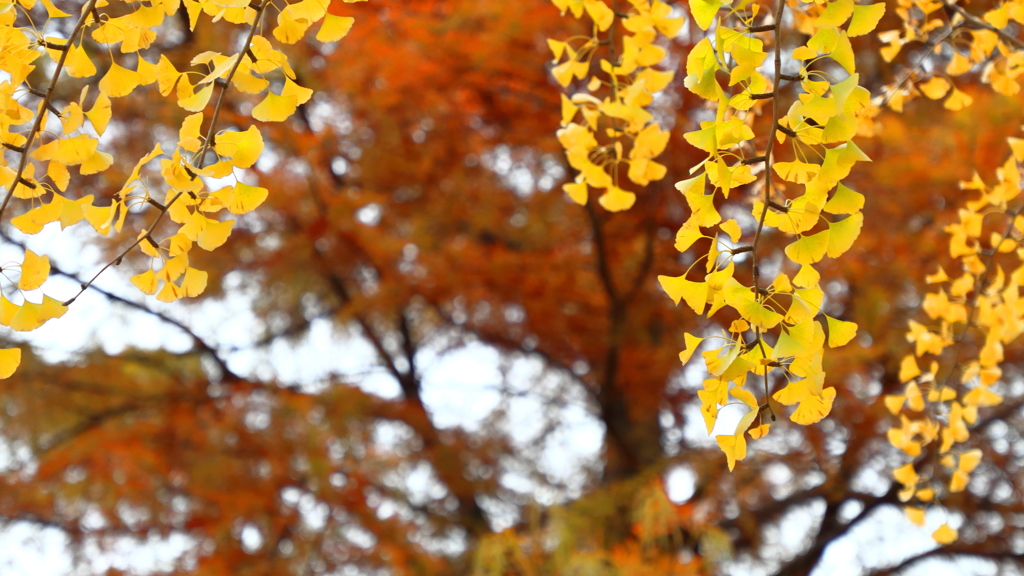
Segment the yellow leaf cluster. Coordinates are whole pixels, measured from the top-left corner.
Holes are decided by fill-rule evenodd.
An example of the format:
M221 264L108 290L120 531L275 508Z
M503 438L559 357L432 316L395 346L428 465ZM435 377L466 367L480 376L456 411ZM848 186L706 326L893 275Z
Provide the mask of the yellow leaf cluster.
M5 152L0 157L0 219L9 205L15 214L9 221L20 232L31 235L58 221L62 230L85 220L98 234L122 233L129 213L153 215L152 222L97 276L136 248L152 258L150 268L130 280L141 290L165 302L203 294L209 275L189 265L189 252L194 246L211 251L227 242L237 220L220 214L243 215L255 209L269 197L268 189L247 183L265 145L257 126L223 129L217 126L217 114L203 114L212 105L217 110L229 89L260 97L251 110L255 120L282 122L310 99L313 91L299 85L286 55L263 36L265 14L278 8L270 1L228 0L145 0L113 6L106 0L86 0L74 16L45 1L0 5L0 141ZM120 189L108 199L72 193L72 169L82 176L105 172L115 159L100 148L100 141L114 117L113 103L153 84L161 95L171 97L188 113L181 124L177 146L166 152L158 145L140 159ZM0 324L17 331L32 330L67 311L64 303L39 292L50 274L49 257L27 250L21 265L6 265L0 271L11 284L11 299L0 294ZM182 7L192 30L205 16L213 26L224 20L228 53L208 51L193 55L186 70L179 71L165 54L154 63L143 56ZM300 0L280 8L272 35L282 43L300 42L310 27L319 22L318 42L337 42L353 28L353 18L330 13L329 0ZM65 76L90 80L76 101L59 102L57 84ZM0 350L0 379L11 375L20 361L20 350ZM49 29L71 31L68 37L45 36L38 31ZM656 135L644 133L647 149L657 147ZM235 24L243 25L242 46L235 40Z
M824 349L845 346L857 336L857 324L821 314L824 295L814 266L825 257L838 258L851 249L863 225L864 196L841 183L857 163L869 160L852 140L874 117L869 91L859 85L850 37L870 33L886 11L884 3L860 6L850 0L810 3L782 3L774 17L762 20L757 6L738 8L720 19L712 32L698 42L687 56L684 87L715 107L714 119L701 122L698 129L684 134L684 140L707 156L690 171L694 176L676 184L690 210L675 239L679 252L696 251L695 263L681 277L659 276L660 285L676 303L684 302L697 315L726 314L731 327L708 341L688 335L680 359L686 364L703 342L715 342L701 353L708 376L698 394L708 433L714 433L731 469L748 454L746 436L756 439L767 434L779 405L793 407L789 419L801 426L817 423L828 415L840 390L825 384ZM786 245L784 268L765 288L757 267L762 233L769 228L793 239ZM799 67L799 75L783 78L779 69L767 78L765 64L771 56L783 60L782 13L793 9L798 30L810 38L783 61L787 67ZM748 189L761 197L753 202L753 225L723 219L718 207L737 190L761 182ZM690 11L698 26L707 31L727 3L713 0L689 0ZM728 403L743 406L747 411L735 429L723 434L716 431L719 410ZM774 121L767 136L754 133L754 118L770 110ZM785 80L798 89L796 99L784 108L777 85ZM743 284L736 272L750 261L753 282ZM834 75L817 72L826 64L845 71ZM755 148L757 142L769 141L765 150Z
M903 393L884 396L886 409L900 418L900 426L888 430L889 442L912 459L918 458L931 443L939 443L932 449L941 456L941 468L924 477L919 476L912 461L897 469L893 476L903 487L900 500L926 503L967 488L971 473L982 463L982 450L961 447L971 438L969 427L977 422L979 410L998 405L1003 399L999 392L1002 373L1003 347L1024 333L1024 300L1020 296L1020 287L1024 280L1024 249L1020 245L1020 213L1022 209L1019 164L1024 157L1016 139L1009 140L1014 152L997 173L997 183L990 187L976 173L972 180L960 183L962 188L978 194L959 211L959 220L947 226L951 256L959 261L960 276L951 277L941 266L926 278L927 283L939 285L921 301L927 322L910 321L906 337L915 350L903 358L898 371ZM932 535L940 543L950 543L958 537L956 531L945 525ZM973 342L973 356L967 358L961 349L964 342ZM992 214L1003 215L996 218L983 218ZM922 369L922 360L928 364L927 370Z
M616 15L604 0L555 0L555 5L564 13L569 10L576 19L586 14L594 23L593 36L560 41L549 38L548 45L554 55L552 73L561 86L567 87L575 80L588 80L570 97L562 94L562 128L556 133L570 164L579 173L574 181L562 187L575 203L586 204L590 188L603 190L598 199L599 205L611 212L627 210L635 203L636 195L624 188L623 174L634 185L643 186L665 177L667 168L655 160L667 147L669 132L661 128L647 109L655 94L665 89L674 79L673 71L656 69L668 53L657 42L659 37L674 38L679 32L685 19L670 17L671 6L659 0L631 0L628 14ZM616 35L621 35L621 51L614 61L596 57L599 46L612 42ZM590 74L595 63L602 74Z

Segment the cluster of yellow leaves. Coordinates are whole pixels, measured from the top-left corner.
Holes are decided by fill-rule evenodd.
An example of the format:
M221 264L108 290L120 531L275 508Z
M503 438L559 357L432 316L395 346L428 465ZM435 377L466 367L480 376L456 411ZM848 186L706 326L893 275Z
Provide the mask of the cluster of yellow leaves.
M683 18L670 18L671 6L659 0L629 0L631 7L627 17L619 18L603 0L552 0L564 14L568 9L577 19L587 14L593 22L592 36L570 38L565 41L547 40L555 59L552 74L561 86L567 87L575 80L590 79L571 97L562 94L562 127L556 134L565 151L570 165L578 171L575 181L562 187L571 199L581 205L587 202L589 188L604 190L597 201L608 211L628 210L636 200L636 194L621 188L620 167L626 166L626 178L640 187L665 177L667 167L653 160L663 152L668 142L669 132L662 130L646 107L652 102L654 94L665 89L674 78L674 72L654 69L666 57L666 50L656 43L660 35L671 38L676 36L684 22ZM598 64L603 75L590 75L594 57L601 44L609 45L609 58L600 58ZM621 50L616 51L620 41L616 36L617 29L621 35ZM603 32L608 40L599 39ZM594 94L606 94L603 99Z
M1021 197L1019 162L1024 161L1024 140L1011 138L1012 155L997 172L998 183L990 188L976 173L971 181L961 183L961 189L976 191L980 194L959 211L959 221L946 227L951 257L959 259L959 275L951 278L941 266L936 273L926 277L926 283L940 285L937 291L925 295L922 307L930 323L910 322L906 340L914 345L914 353L902 359L898 380L905 385L902 394L885 396L885 405L901 422L888 431L889 442L914 460L894 470L894 477L901 485L900 500L914 503L906 508L908 517L917 524L924 523L924 507L947 494L963 491L983 456L981 449L962 446L970 440L969 426L976 423L980 409L998 405L1004 399L998 392L1005 346L1024 333L1024 303L1019 290L1024 281L1024 250L1020 242L1024 234L1024 218L1018 205ZM933 471L926 477L916 470L925 453L940 459L941 467L922 466ZM969 359L961 356L960 344L969 334L976 338L975 355ZM956 531L945 525L933 535L942 544L956 540ZM939 365L945 351L951 360L946 377L939 378ZM998 230L986 229L984 218L989 215L988 226L1000 226ZM919 361L929 359L926 371ZM939 476L948 475L948 481L942 481Z
M859 85L849 37L870 33L884 12L884 4L856 5L850 0L811 3L794 2L778 7L778 15L788 6L795 13L799 31L811 37L784 59L784 67L800 70L784 77L780 69L770 81L764 73L768 57L762 37L770 37L777 58L781 59L781 24L755 25L760 5L737 7L687 55L685 87L716 106L715 119L701 122L700 129L683 135L688 143L708 154L691 172L699 174L676 184L692 212L675 237L679 252L707 246L683 277L659 276L661 286L678 304L682 299L696 314L710 317L726 308L739 317L719 335L703 338L688 334L680 358L684 365L705 340L715 343L702 353L708 377L698 395L709 435L714 433L721 408L732 403L746 409L736 428L715 435L731 470L747 453L746 436L757 439L769 432L768 414L775 415L769 400L795 407L789 419L801 425L815 424L829 414L837 391L825 386L824 347L843 346L856 336L857 325L821 314L824 296L814 264L826 257L837 258L851 248L862 227L864 196L841 183L857 162L869 160L851 140L872 117L869 92ZM760 240L767 228L795 238L785 247L786 267L767 288L758 285L757 260ZM750 187L763 198L754 203L753 223L745 226L735 219L723 220L716 206L738 188L760 180L763 185ZM716 0L689 0L691 12L698 25L707 30L724 4ZM754 120L770 101L773 119L767 151L754 148ZM738 256L749 257L754 266L753 285L744 285L735 276ZM777 160L781 147L789 143L792 160ZM703 272L703 279L688 277Z
M114 262L137 246L153 260L149 270L131 279L140 290L165 302L200 295L207 286L207 273L189 266L189 251L195 246L212 251L226 242L236 221L218 214L240 215L252 211L267 198L268 190L239 181L255 164L265 146L259 128L216 130L217 112L228 89L260 97L250 113L255 120L278 122L288 119L313 93L297 84L287 56L259 34L265 12L278 12L273 37L287 45L301 40L309 28L319 22L316 40L333 43L348 34L354 19L329 13L330 0L303 0L293 3L269 0L154 0L132 1L88 0L75 18L55 7L49 0L0 2L0 152L0 188L4 189L0 218L10 203L20 213L10 223L24 234L37 234L49 223L59 222L61 230L85 220L100 234L121 233L130 209L156 209L154 220ZM161 95L173 97L181 108L192 113L183 120L175 149L166 153L159 145L138 161L124 185L111 196L109 205L96 205L94 195L77 196L69 191L73 168L82 176L104 172L115 160L98 146L112 118L112 102L148 85L155 85ZM238 51L230 55L209 51L195 55L190 64L195 70L178 71L167 57L150 50L158 34L183 6L193 30L202 15L225 22L225 36ZM0 324L20 331L33 329L64 313L66 305L44 294L38 305L22 294L17 305L0 292ZM49 258L28 251L20 267L18 291L38 290L49 275ZM72 78L94 79L95 97L87 84L76 101L57 103L54 89L64 72ZM13 372L20 358L20 350L0 351L0 377ZM52 70L44 85L34 86L29 77L38 68ZM160 240L154 239L154 228L167 220L175 226ZM153 183L143 172L159 158L158 183ZM209 189L208 184L234 178L236 184ZM100 56L111 53L109 66L100 74ZM72 29L69 37L46 34L51 29ZM112 48L118 44L124 57L113 56ZM215 113L208 117L202 112L212 105ZM8 266L0 268L6 278Z
M974 100L955 86L953 78L972 72L980 72L982 81L1001 94L1013 96L1020 92L1021 86L1018 79L1024 71L1024 43L1015 38L1014 29L1024 22L1024 2L1017 0L1006 1L983 13L974 14L958 2L950 2L948 8L941 0L900 0L895 11L900 18L901 28L880 32L879 37L884 44L880 55L887 61L893 61L905 45L921 41L931 53L922 54L907 77L891 85L882 99L894 110L901 112L906 101L919 95L934 100L944 99L943 106L956 112L970 105ZM926 72L922 65L927 57L936 61Z

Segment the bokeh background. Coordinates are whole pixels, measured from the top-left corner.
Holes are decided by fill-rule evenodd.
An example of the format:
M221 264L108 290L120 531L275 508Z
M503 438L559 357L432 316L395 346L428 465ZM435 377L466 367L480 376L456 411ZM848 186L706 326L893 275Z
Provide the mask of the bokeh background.
M683 333L716 329L664 295L655 277L681 274L691 261L672 248L675 231L689 212L674 186L703 157L681 138L705 113L702 102L675 81L651 106L672 137L662 158L669 175L641 192L633 210L615 214L573 204L560 190L569 170L556 140L561 89L552 81L546 37L568 37L581 27L546 0L375 0L343 7L357 24L338 44L301 43L288 50L301 83L318 92L288 123L261 126L269 147L251 175L272 194L259 210L242 218L224 249L195 257L212 282L202 299L167 306L141 296L126 279L147 265L130 258L74 304L67 316L22 339L31 351L17 374L0 385L0 574L424 574L1013 574L1024 553L1021 347L1007 348L1003 406L983 416L970 441L986 455L970 486L917 527L903 517L890 476L902 459L884 438L891 418L879 398L895 390L907 319L918 317L924 276L949 259L942 230L968 196L957 185L977 171L990 182L1024 116L1020 98L995 95L979 82L958 84L975 104L955 114L924 98L879 116L875 136L857 141L875 162L858 166L847 183L867 196L864 231L849 254L822 264L827 313L860 324L857 340L826 355L828 382L839 390L831 417L811 428L780 421L733 473L704 427L695 397L703 369L678 363ZM175 142L184 112L149 88L118 102L103 145L118 158L139 158L157 142ZM27 241L72 277L53 282L68 295L122 245L87 232L49 230ZM224 50L224 26L202 23L191 33L179 17L153 47L180 66L200 50ZM879 58L876 38L856 40L861 83L876 93L917 57L912 44L892 65ZM130 173L134 159L81 182L81 193L109 197ZM670 44L665 68L677 69L701 32L689 23ZM247 126L252 102L239 97L224 109L225 124ZM928 535L944 521L959 528L961 541L939 549ZM740 200L723 215L749 221L750 205ZM76 96L82 85L71 79L59 89Z

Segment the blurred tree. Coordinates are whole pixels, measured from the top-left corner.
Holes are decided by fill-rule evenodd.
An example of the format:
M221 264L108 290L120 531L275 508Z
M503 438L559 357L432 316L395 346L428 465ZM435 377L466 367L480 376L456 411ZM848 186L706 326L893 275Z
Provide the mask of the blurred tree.
M680 274L693 262L673 248L673 235L691 211L673 186L707 155L683 140L710 112L678 79L652 100L651 111L672 137L660 158L667 175L645 187L628 212L572 204L558 188L570 175L554 132L561 117L546 38L589 32L587 23L566 20L546 1L376 0L346 7L358 22L340 47L302 41L288 49L297 82L316 91L287 122L260 126L267 150L249 171L270 194L258 211L242 217L217 254L193 254L194 265L209 272L209 285L198 303L157 306L107 284L90 292L186 338L188 347L158 349L159 336L146 332L124 354L106 355L98 346L57 364L28 353L17 373L0 384L5 459L0 517L59 530L90 553L179 534L191 543L173 571L193 574L678 574L744 572L798 574L830 569L827 556L845 545L861 550L854 568L867 573L897 571L933 557L971 557L1009 565L1020 561L1022 375L1019 349L1006 348L1002 407L983 413L970 440L986 457L969 489L944 499L961 537L951 545L883 551L871 538L908 534L891 471L903 461L884 436L891 419L882 397L899 392L907 319L919 317L924 277L949 258L942 226L955 221L966 196L956 185L973 173L992 174L1006 155L1005 138L1022 120L1019 97L991 93L974 73L958 85L975 103L955 114L930 101L907 103L903 115L881 113L861 146L875 162L859 165L847 182L867 196L863 232L847 256L820 264L827 313L859 324L859 338L827 355L825 368L838 393L830 416L813 427L780 422L732 474L698 412L702 370L678 363L685 333L717 328L717 322L673 306L654 277ZM102 142L116 158L137 158L176 134L185 112L142 91L124 98L111 125L119 136ZM155 48L179 70L201 51L224 49L225 29L203 19L191 32L182 6ZM859 83L878 95L901 78L895 66L875 56L883 43L873 36L857 39ZM116 161L109 171L83 181L81 193L110 199L132 171ZM704 34L690 22L665 45L668 67L679 66ZM226 126L248 126L253 101L229 92L220 113ZM54 256L53 274L86 275L77 259ZM907 72L936 44L908 39ZM748 215L753 196L737 193L722 215ZM786 238L769 233L763 258L781 260ZM131 275L148 269L148 260L133 252L123 260ZM112 259L125 247L114 239L97 245ZM58 95L65 102L81 89L69 82ZM879 29L903 25L894 14Z

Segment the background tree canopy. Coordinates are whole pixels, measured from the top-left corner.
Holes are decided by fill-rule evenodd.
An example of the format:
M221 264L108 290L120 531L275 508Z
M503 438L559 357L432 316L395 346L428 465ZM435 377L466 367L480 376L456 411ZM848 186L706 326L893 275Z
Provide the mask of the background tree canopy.
M908 320L924 321L925 276L956 268L945 229L976 194L959 186L976 172L992 183L1024 118L1021 97L1007 86L1022 65L1011 57L980 65L954 82L974 103L954 112L923 85L954 57L944 42L978 43L952 32L996 27L1011 39L1017 33L1016 3L889 3L878 31L903 30L901 39L873 34L853 38L860 86L884 102L856 142L873 161L859 163L843 183L865 195L861 236L844 256L819 262L825 314L860 326L855 339L823 356L835 403L825 419L806 427L781 416L733 472L701 417L702 362L680 365L685 336L728 327L666 297L656 276L680 276L695 260L674 247L675 234L693 210L675 186L708 156L682 137L715 117L715 107L683 85L688 57L705 35L686 3L666 4L686 24L662 46L659 70L680 70L646 107L670 137L660 157L667 174L639 188L630 210L610 212L594 199L580 207L561 190L575 175L556 136L563 110L547 39L591 35L591 20L565 17L548 0L373 0L328 8L356 22L340 43L304 39L282 46L268 28L257 31L288 55L294 82L315 92L284 121L259 123L263 155L244 170L249 182L270 192L257 210L239 210L232 233L215 252L192 250L188 265L209 274L201 296L168 304L138 293L128 281L152 265L140 248L118 257L147 225L135 212L166 213L171 204L133 206L128 232L102 237L82 226L62 232L54 221L34 237L5 226L4 259L21 263L23 246L50 257L49 295L65 301L106 262L119 260L58 319L31 333L4 333L24 353L18 371L0 383L0 573L50 563L55 573L324 574L848 574L1013 571L1024 553L1021 346L1006 345L1000 383L1001 405L982 409L965 445L984 454L966 489L943 495L919 528L906 518L893 471L908 461L886 434L896 421L884 397L903 393ZM111 200L155 144L172 151L189 114L212 111L217 98L188 111L155 84L116 99L100 148L113 157L109 169L72 178L66 197ZM186 2L169 13L140 57L185 71L198 53L229 53L250 32L244 21L218 21ZM239 134L267 113L260 98L225 90L218 128L236 127ZM718 207L724 218L748 218L761 191L740 186ZM51 98L59 111L100 79L71 76L57 83ZM138 62L86 35L82 44L100 69ZM761 260L781 267L787 238L768 232ZM789 16L787 55L808 38L806 23ZM949 30L913 28L929 13L948 13ZM943 523L958 529L958 540L937 546L929 536ZM73 17L57 38L69 38L83 3L53 1ZM21 2L11 10L45 17L50 5ZM764 143L769 114L748 120ZM17 168L17 142L7 140L6 165ZM49 67L40 66L28 80L43 87ZM607 4L622 14L633 7L625 0ZM774 12L774 2L764 2L757 21Z

